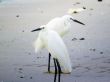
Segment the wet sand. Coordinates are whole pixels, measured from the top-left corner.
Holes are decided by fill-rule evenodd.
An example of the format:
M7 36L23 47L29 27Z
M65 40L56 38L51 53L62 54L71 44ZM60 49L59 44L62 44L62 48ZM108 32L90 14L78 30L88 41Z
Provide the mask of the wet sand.
M38 33L39 32L33 33L29 32L43 24L45 24L54 17L66 15L69 8L77 8L86 7L85 11L78 13L73 14L73 17L85 23L86 25L84 26L74 23L74 26L67 35L63 37L64 41L68 48L68 50L70 54L72 62L73 70L71 74L67 75L62 74L61 78L61 82L109 82L110 80L110 35L110 27L109 29L110 23L110 1L108 0L104 0L101 2L96 1L98 0L77 0L79 1L73 0L41 0L37 0L39 1L34 0L30 1L31 0L12 0L11 2L5 1L6 2L1 1L0 6L0 82L53 82L54 76L53 74L48 74L43 72L47 71L47 67L48 51L45 49L42 50L37 54L34 53L34 48L32 44L37 37ZM51 65L52 71L53 69L53 63L52 61Z

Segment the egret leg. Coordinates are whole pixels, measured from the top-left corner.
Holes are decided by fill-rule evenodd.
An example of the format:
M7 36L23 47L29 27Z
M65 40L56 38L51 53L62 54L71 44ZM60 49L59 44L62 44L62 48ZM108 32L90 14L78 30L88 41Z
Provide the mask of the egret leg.
M49 52L48 64L48 71L50 74L50 64L51 54Z
M54 82L56 82L57 72L57 63L55 58L53 58L55 67L55 71Z
M56 59L56 62L58 67L58 71L59 77L58 78L58 82L60 82L61 73L62 73L60 64L59 63L58 59Z

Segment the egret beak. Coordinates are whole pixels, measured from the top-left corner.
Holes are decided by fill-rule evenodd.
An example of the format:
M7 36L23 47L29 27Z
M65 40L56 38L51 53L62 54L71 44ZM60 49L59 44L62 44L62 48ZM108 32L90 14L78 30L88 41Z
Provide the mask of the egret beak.
M33 30L30 32L39 31L43 29L44 28L38 28Z
M80 24L85 25L85 24L75 19L71 18L69 19Z

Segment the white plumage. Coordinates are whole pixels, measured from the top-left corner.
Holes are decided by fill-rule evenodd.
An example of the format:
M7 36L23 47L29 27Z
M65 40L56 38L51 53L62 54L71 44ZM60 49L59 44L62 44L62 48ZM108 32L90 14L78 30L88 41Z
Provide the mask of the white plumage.
M44 28L55 31L62 37L69 31L72 26L73 21L79 23L83 25L86 25L81 22L75 19L72 19L74 18L70 15L65 15L61 17L57 17L53 19L45 25L42 25L41 27L34 30L31 32L36 31L39 29L40 31L43 27ZM38 36L38 39L36 40L34 45L40 44L37 46L36 45L35 51L37 52L44 47L42 46L44 45L42 45L40 40ZM46 35L45 34L45 36L46 36Z
M73 17L69 15L65 15L61 17L57 17L53 19L49 22L46 24L46 28L56 31L60 36L64 36L69 30L72 26L71 23L72 25L73 21L69 19Z
M43 48L43 47L47 49L51 54L52 58L57 58L60 64L64 69L64 71L62 72L66 73L70 73L72 70L70 59L67 49L63 41L57 32L53 31L49 29L45 28L46 29L41 30L38 36L38 38L35 42L35 45L34 45L37 52L39 48Z
M49 21L46 25L43 25L39 28L44 28L49 29L55 31L62 37L67 33L72 26L72 24L71 26L72 20L69 19L73 17L69 15L65 15L61 17L57 17L51 20L50 19L50 23ZM38 38L35 42L34 45L38 45L36 46L35 47L35 51L37 52L44 47L42 43L41 45L41 40L39 38L38 36ZM46 36L46 35L45 34L45 36Z

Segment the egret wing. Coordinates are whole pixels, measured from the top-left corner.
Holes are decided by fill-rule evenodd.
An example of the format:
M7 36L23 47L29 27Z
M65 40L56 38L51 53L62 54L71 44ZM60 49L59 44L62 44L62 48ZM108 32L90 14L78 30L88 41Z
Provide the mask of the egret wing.
M53 31L52 31L48 33L48 49L47 47L48 50L51 54L53 58L57 58L59 62L61 65L62 66L63 66L65 71L67 72L71 72L72 68L71 70L71 64L69 55L66 47L62 39L58 34L57 32Z

